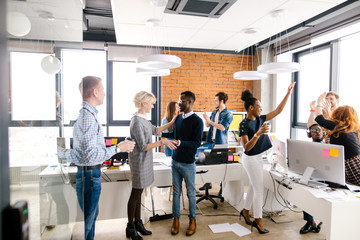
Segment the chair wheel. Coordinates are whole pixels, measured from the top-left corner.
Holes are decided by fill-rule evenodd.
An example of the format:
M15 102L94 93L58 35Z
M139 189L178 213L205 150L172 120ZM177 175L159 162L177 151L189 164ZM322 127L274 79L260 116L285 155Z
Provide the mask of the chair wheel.
M217 209L217 205L215 205L214 204L213 209Z
M224 199L222 198L219 200L222 202L224 202Z

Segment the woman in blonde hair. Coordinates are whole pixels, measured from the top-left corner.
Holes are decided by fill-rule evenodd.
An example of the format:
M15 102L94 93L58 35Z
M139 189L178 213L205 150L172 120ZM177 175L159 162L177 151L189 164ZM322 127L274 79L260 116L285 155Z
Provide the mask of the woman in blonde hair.
M152 135L157 135L174 124L176 116L172 118L170 122L160 127L153 126L146 116L154 106L156 99L154 95L145 91L141 91L136 94L133 100L135 106L138 110L132 117L130 125L130 137L135 140L136 146L131 154L129 152L129 163L131 172L132 184L132 189L128 204L128 223L126 229L126 237L137 240L141 240L143 238L137 233L139 232L143 235L149 235L153 233L145 229L140 216L141 202L141 196L143 189L151 185L154 181L153 168L153 156L152 149L164 145L172 149L176 148L173 141L169 140L161 140L156 142L152 142Z
M327 121L322 114L323 103L324 103L326 93L322 93L319 97L317 101L317 105L315 109L315 120L318 124L324 128L329 130L328 133L330 136L330 144L344 145L345 159L345 179L348 183L360 186L360 147L359 143L360 139L360 125L359 121L358 116L354 108L346 105L338 107L332 111L330 118Z
M172 101L170 102L169 102L166 108L165 116L162 121L162 125L164 125L171 121L174 117L178 115L180 110L178 102ZM165 155L168 156L172 156L173 150L166 146L164 146ZM169 128L164 131L164 133L168 132L172 132L172 130L173 126L170 126ZM172 140L174 139L170 139L168 140Z

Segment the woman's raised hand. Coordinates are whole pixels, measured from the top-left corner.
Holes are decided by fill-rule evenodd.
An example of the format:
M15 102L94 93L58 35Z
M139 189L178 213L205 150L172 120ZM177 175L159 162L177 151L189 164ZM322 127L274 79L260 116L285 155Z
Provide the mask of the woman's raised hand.
M316 105L316 101L314 100L310 102L310 110L315 110Z
M292 92L294 87L296 83L297 82L294 82L290 84L288 88L288 93L292 94L290 93Z
M320 95L317 100L317 106L319 107L323 107L323 103L325 102L325 98L327 93L325 92L321 94Z

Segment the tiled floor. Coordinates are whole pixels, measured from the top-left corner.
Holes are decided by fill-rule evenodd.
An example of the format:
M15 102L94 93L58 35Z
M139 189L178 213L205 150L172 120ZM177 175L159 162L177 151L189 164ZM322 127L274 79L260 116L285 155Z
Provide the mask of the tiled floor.
M146 227L153 231L153 235L144 237L144 239L204 239L242 239L246 240L251 239L270 239L284 240L325 239L325 233L324 228L319 234L311 233L304 235L299 235L299 230L304 223L302 219L302 213L298 213L290 211L283 212L291 222L278 224L264 217L264 226L270 230L270 234L260 235L255 228L254 232L241 238L231 232L214 234L207 225L213 224L226 223L238 223L249 229L251 228L242 220L239 220L239 213L231 206L227 202L219 203L218 209L214 210L210 201L204 201L198 204L197 215L197 232L192 236L188 238L185 234L188 224L187 209L182 210L182 215L180 221L180 233L174 237L170 233L172 219L149 222L149 217L152 216L150 194L145 195L145 205L147 209L144 210ZM39 217L38 184L30 184L32 185L11 186L11 198L13 203L17 199L26 199L29 201L30 221L31 240L46 239L56 240L57 239L70 239L71 233L74 239L82 239L83 224L79 223L68 225L57 226L52 229L48 229L40 236ZM99 240L126 239L125 234L125 230L127 219L115 219L111 220L96 221L96 234L95 239ZM171 213L171 203L169 200L169 190L154 188L156 213L163 214L164 212ZM214 193L218 192L217 186L220 184L213 184L215 189L210 190ZM185 207L187 208L187 199L185 196ZM296 211L301 211L297 208Z

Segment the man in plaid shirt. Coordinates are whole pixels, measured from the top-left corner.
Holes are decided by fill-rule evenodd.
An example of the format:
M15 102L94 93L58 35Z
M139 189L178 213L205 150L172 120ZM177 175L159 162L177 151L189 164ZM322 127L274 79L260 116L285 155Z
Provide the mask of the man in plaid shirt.
M73 149L66 149L58 148L58 154L61 159L73 162L77 165L78 169L76 176L76 190L79 204L84 214L85 226L85 235L84 239L94 239L95 231L95 223L99 210L98 206L101 190L101 170L102 162L108 160L115 154L119 152L132 152L136 142L124 141L112 147L106 148L104 141L104 136L102 127L97 117L98 110L95 108L102 104L105 96L104 88L100 78L92 76L87 76L82 79L79 88L83 98L83 105L78 118L74 125L73 134Z

